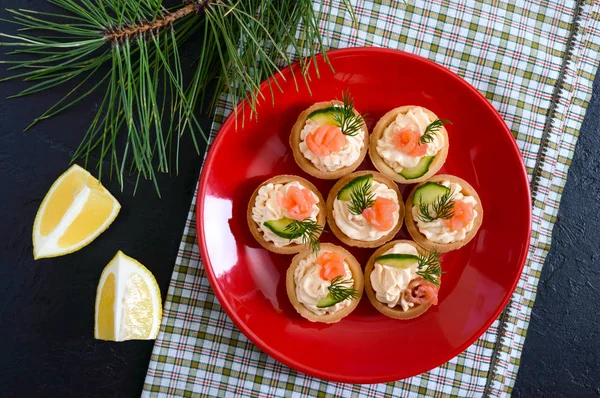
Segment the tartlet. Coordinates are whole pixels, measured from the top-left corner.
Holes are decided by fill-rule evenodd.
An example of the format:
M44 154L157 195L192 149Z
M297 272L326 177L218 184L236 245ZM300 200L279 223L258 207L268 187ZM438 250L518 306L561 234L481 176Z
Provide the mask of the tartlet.
M369 148L369 155L375 167L382 173L397 182L405 184L411 184L427 180L440 170L446 160L449 148L449 141L447 131L443 124L449 121L441 121L433 112L423 107L411 105L396 108L386 113L377 123L371 134ZM435 154L412 155L400 152L395 145L393 136L404 130L410 130L415 132L419 138L412 141L414 145L419 143L429 126L433 126L433 135L429 134L432 138L429 143L425 142L421 145L427 145L426 151L436 151ZM412 147L410 134L403 145L408 151ZM419 160L414 166L408 167L401 166L399 158L403 162L411 164ZM386 160L381 153L385 153L387 157L392 157L397 160ZM398 125L399 115L405 116Z
M322 279L323 266L317 263L317 254L310 250L306 250L299 253L293 258L291 264L286 273L286 291L292 305L301 316L313 322L334 323L339 321L353 311L361 299L364 287L364 279L361 267L353 255L343 248L330 243L322 243L318 253L318 257L332 253L341 257L344 263L345 275L340 278L349 282L341 285L354 290L355 295L344 300L336 302L331 297L331 293L317 299L314 295L310 296L316 301L312 310L307 307L308 303L304 304L298 293L298 289L302 289L307 284L297 284L297 278L319 278L321 289L328 289L332 282L341 283L334 278L328 280ZM307 286L315 288L316 283L312 281ZM301 291L302 295L307 295L312 292ZM351 275L352 283L350 285L348 270ZM320 314L313 311L325 312ZM323 303L320 308L318 303Z
M259 185L250 197L247 210L247 220L250 231L257 242L267 250L281 254L293 254L304 250L307 246L301 242L303 237L294 237L291 230L285 229L289 223L300 218L303 220L310 219L320 227L315 237L319 237L325 224L326 216L326 209L325 202L321 194L313 184L304 178L293 175L280 175L269 179ZM283 190L290 184L294 182L301 187L309 190L317 202L311 205L311 214L315 217L297 217L303 215L298 211L291 216L288 210L280 205L277 193L284 194ZM272 208L278 206L278 216L274 218L272 214L265 216L270 211L266 206L266 200L271 200ZM265 189L259 201L262 205L262 213L257 206L257 202L261 189L272 183L272 189ZM286 239L290 243L285 243Z
M483 211L481 199L474 188L466 181L456 176L442 174L434 176L427 181L417 185L411 192L406 201L406 210L405 221L408 231L415 242L426 249L434 249L442 253L458 249L470 242L477 233L482 223L483 217ZM436 200L442 200L444 194L448 194L451 202L459 193L461 197L458 201L463 203L460 208L455 204L449 209L455 216L448 219L440 218L433 222L438 224L425 223L419 209L419 200L415 199L415 194L419 189L423 193L423 189L427 189L425 193L428 198L425 202L431 203L431 199ZM471 203L473 212L473 219L468 222L468 209L463 211L462 207L466 202ZM431 235L428 239L425 232L428 228L437 237L433 241ZM457 235L447 242L443 241L445 233L447 237L453 234ZM441 185L446 185L447 193L442 192ZM454 186L457 192L449 189L448 185ZM432 217L435 213L428 204ZM434 229L442 230L437 234Z
M351 246L368 248L377 247L392 239L400 229L402 225L405 211L402 196L396 184L390 179L380 173L373 171L358 171L341 178L332 188L329 193L327 200L327 219L329 227L336 237L346 244ZM395 193L397 207L394 214L394 224L392 228L384 231L378 231L370 222L365 219L363 215L353 215L348 209L352 205L352 201L340 200L342 190L351 191L351 183L356 184L372 175L372 179L375 183L380 184L378 189L386 190L384 194L375 193L375 198L382 196L393 200L390 196ZM362 238L357 237L361 233L358 228L368 229L369 233L375 235L374 237ZM348 225L339 224L336 220L336 215ZM353 237L348 235L350 233L357 235ZM349 221L350 216L354 221Z
M329 155L318 155L311 151L306 144L303 135L303 129L307 135L324 125L335 126L337 125L331 116L335 110L343 107L344 103L337 100L322 102L317 102L301 113L291 131L289 142L295 161L302 170L315 177L322 179L337 179L353 171L361 164L365 157L369 146L369 135L367 127L363 119L359 129L354 136L344 135L346 142L341 150ZM315 162L324 164L318 166L305 156L312 156ZM360 118L359 112L352 108L353 114ZM325 167L325 162L329 162L330 171ZM347 165L342 163L351 160Z
M406 309L402 308L402 303L396 303L391 307L377 298L377 293L373 287L372 276L377 262L376 259L381 258L387 252L394 249L399 244L403 244L410 245L418 255L427 255L426 251L414 242L409 240L395 240L384 245L375 251L369 259L365 267L365 288L367 296L374 307L381 313L391 318L404 320L415 318L423 314L433 305L432 301L428 301L424 303L414 303L406 300L407 295L412 295L419 282L428 283L417 275L413 275L415 270L407 267L404 276L415 276L406 282L405 288L401 291L399 301L403 301L404 305L410 306ZM392 272L393 267L390 265L384 265L380 264L382 272ZM399 258L397 264L401 266L403 261L407 261L406 258ZM387 258L388 264L393 264L394 259ZM441 280L441 273L437 278L439 288ZM414 288L409 289L410 283L417 284ZM435 291L437 302L437 288ZM415 263L411 268L415 268ZM391 288L397 288L396 285ZM405 248L403 252L407 251Z

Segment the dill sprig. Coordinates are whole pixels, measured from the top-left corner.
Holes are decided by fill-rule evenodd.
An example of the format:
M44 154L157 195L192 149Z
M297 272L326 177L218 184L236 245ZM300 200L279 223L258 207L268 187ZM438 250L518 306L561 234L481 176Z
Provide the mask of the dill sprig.
M350 202L348 206L348 210L355 215L360 215L364 210L373 206L375 202L375 195L370 192L372 186L371 179L363 183L356 186L352 188Z
M337 112L334 112L333 117L334 120L340 128L343 134L350 136L354 136L357 135L364 122L363 116L354 114L354 101L350 94L349 89L346 89L342 95L343 104L341 107L337 107Z
M431 143L434 139L437 132L443 125L448 124L452 124L451 120L443 119L437 119L431 123L427 126L423 135L421 136L420 141L421 144Z
M419 255L418 260L418 271L415 273L427 281L439 286L439 281L442 273L441 262L438 252L436 250L432 250L425 255Z
M341 275L334 278L328 288L330 294L336 303L341 302L349 298L353 298L354 299L359 297L359 292L352 287L354 282L353 279L344 280Z
M431 222L437 219L451 219L454 215L454 203L452 191L450 190L437 198L431 205L427 203L423 203L422 198L419 202L419 207L418 218L424 222Z
M314 253L319 253L320 247L319 236L323 230L323 226L308 218L301 221L295 220L293 222L286 226L285 230L291 233L293 237L290 240L302 237L302 244L309 246Z

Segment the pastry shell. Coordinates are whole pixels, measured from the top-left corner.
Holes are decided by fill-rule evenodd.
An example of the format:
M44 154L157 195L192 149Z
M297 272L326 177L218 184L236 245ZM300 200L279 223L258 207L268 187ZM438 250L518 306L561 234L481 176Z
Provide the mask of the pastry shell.
M416 222L413 217L412 212L412 202L414 194L417 188L425 183L421 183L414 187L407 199L405 208L406 210L405 221L407 229L414 241L421 246L430 250L434 249L441 253L443 253L458 249L470 242L477 233L483 221L483 210L481 200L474 188L466 181L456 176L444 174L432 176L427 182L440 182L446 180L460 185L462 188L461 192L466 196L470 196L474 197L477 203L474 207L478 214L474 221L473 229L467 233L464 239L456 242L446 243L438 243L428 240L418 229Z
M333 186L329 193L327 200L327 219L329 227L336 237L344 243L350 246L369 248L377 247L389 241L395 236L402 226L405 212L402 196L395 182L382 174L375 171L358 171L343 177ZM333 211L333 205L339 191L348 183L355 178L366 174L373 174L373 180L384 184L395 191L398 197L399 213L398 223L389 233L374 241L367 241L357 240L349 237L339 229L335 221Z
M297 254L292 260L291 264L286 273L286 289L289 300L297 312L303 317L312 322L335 323L348 315L356 308L362 297L364 286L364 279L362 269L360 265L354 256L344 248L330 243L321 243L321 251L332 251L343 255L350 269L354 283L353 288L358 292L359 296L351 301L350 305L334 313L330 314L318 315L306 308L303 304L298 301L296 293L296 285L294 275L296 269L301 261L313 252L310 250L305 250Z
M364 144L357 160L352 164L333 171L323 171L319 169L308 159L304 155L301 151L299 146L301 141L301 133L308 117L311 113L317 110L343 104L341 101L333 100L334 101L317 102L301 113L293 127L289 139L289 143L293 153L294 158L299 167L307 173L320 179L337 179L353 171L361 164L365 157L369 146L369 135L367 127L363 120L362 130L364 133ZM355 108L354 113L359 115Z
M279 175L265 181L258 186L253 193L249 201L247 209L247 222L251 233L259 244L269 251L281 254L294 254L306 249L306 246L301 244L289 244L282 247L277 247L273 242L265 240L262 230L252 218L252 213L258 192L261 187L269 183L278 184L285 184L294 181L298 182L305 187L309 189L318 197L319 201L317 204L319 211L316 222L323 227L325 226L326 214L326 209L325 202L321 194L313 184L307 180L301 177L293 175Z
M420 254L423 254L424 249L418 246L415 242L408 240L394 240L396 241L389 242L376 250L371 256L366 264L364 277L365 279L365 288L367 296L373 306L381 313L391 318L406 320L415 318L426 312L432 305L431 303L416 305L404 311L400 305L390 308L388 305L381 302L376 298L376 293L373 288L371 283L370 276L374 269L375 259L391 249L396 243L405 243L415 247Z
M432 121L438 119L437 115L424 107L409 105L411 106L404 106L393 109L385 114L378 122L373 130L370 138L369 151L369 155L375 167L383 174L397 182L404 184L411 184L421 182L427 180L440 170L447 158L449 147L448 133L443 125L438 131L443 137L444 141L444 145L437 153L429 166L429 171L420 177L412 179L407 179L393 170L378 153L377 148L377 143L382 137L385 130L396 118L401 113L406 114L410 109L421 108L427 114Z

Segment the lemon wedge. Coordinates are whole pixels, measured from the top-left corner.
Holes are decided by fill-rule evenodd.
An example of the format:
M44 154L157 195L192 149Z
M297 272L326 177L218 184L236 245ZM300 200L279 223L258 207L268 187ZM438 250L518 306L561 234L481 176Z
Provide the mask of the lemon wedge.
M97 339L114 341L137 340L148 340L155 339L159 330L162 314L162 304L160 290L152 273L138 261L126 255L119 251L103 271L97 289L95 308L95 322L94 337Z
M100 182L84 169L77 165L73 165L55 181L44 198L38 210L34 223L32 236L35 259L59 256L77 251L91 242L105 230L115 219L120 209L120 204Z

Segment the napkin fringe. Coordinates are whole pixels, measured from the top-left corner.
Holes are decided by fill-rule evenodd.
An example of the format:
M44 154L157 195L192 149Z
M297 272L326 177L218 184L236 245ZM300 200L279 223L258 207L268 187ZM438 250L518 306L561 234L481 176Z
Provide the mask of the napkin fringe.
M582 22L582 16L584 12L585 0L577 0L564 57L556 84L554 88L541 140L537 159L533 171L530 187L533 206L540 186L542 169L549 151L551 130L554 126L555 121L560 116L557 111L558 105L565 92L565 80L571 69L575 67L574 56L574 51L580 31ZM512 296L499 318L498 338L495 343L491 359L490 368L483 396L501 395L504 376L499 364L502 354L511 348L506 346L506 342L511 340L506 338L511 309L515 303ZM511 394L512 386L507 386L505 393Z
M585 4L585 0L577 0L568 39L565 53L557 81L552 96L550 105L548 111L548 115L545 122L537 158L533 171L530 187L532 200L534 200L538 191L540 186L542 166L546 160L550 142L550 135L554 122L558 116L557 109L559 102L563 95L566 76L569 70L569 64L573 63L574 49L581 26L583 10Z

